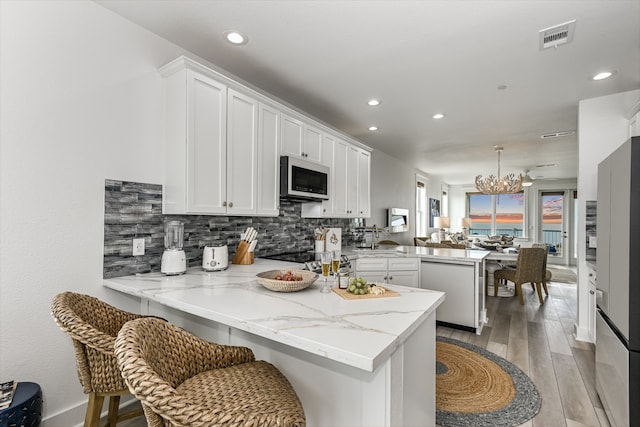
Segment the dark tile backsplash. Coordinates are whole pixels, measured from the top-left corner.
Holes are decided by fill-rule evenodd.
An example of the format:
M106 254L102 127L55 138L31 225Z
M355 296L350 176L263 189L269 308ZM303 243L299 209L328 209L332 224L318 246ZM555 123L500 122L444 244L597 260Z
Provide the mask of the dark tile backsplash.
M160 270L161 257L164 250L164 222L171 220L178 220L184 222L184 248L190 267L201 265L203 247L210 244L227 244L231 260L234 254L242 232L250 225L258 231L258 244L255 255L258 257L283 252L313 250L313 230L318 227L342 227L343 247L352 244L354 238L352 231L356 225L355 220L345 219L317 219L301 218L301 204L280 200L280 215L276 217L218 216L200 215L162 215L162 185L110 180L105 180L105 205L103 278L117 277ZM132 238L145 238L145 256L132 256Z

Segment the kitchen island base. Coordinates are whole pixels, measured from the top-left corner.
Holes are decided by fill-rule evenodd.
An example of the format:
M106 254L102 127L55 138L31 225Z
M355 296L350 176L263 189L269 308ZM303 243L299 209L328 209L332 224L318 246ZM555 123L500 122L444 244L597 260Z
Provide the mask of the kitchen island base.
M258 359L265 360L273 364L287 377L301 400L307 420L307 427L376 427L381 426L418 427L435 425L435 312L430 314L394 351L371 372L351 366L207 319L142 298L141 303L141 313L162 317L200 337L223 344L250 347Z
M483 326L487 321L487 314L485 305L484 278L485 264L484 260L455 260L422 258L421 266L422 288L445 292L447 296L445 300L437 309L437 320L439 324L481 334Z

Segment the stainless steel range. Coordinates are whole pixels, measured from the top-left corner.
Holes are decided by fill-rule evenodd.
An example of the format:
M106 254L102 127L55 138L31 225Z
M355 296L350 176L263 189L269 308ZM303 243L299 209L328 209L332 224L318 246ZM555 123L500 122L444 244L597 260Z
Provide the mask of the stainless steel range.
M321 262L319 258L319 254L311 251L304 251L300 252L286 252L278 254L263 256L260 258L300 263L304 264L304 269L319 273L321 272ZM341 255L340 269L350 267L350 263L349 258L345 255Z

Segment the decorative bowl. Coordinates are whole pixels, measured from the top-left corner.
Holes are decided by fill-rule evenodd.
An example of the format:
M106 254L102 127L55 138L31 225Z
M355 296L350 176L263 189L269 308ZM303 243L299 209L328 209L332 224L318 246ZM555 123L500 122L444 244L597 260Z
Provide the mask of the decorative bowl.
M256 275L258 282L265 287L270 290L278 292L293 292L302 290L308 287L317 280L318 274L307 270L287 269L282 269L280 270L272 270L263 272ZM301 277L302 280L289 281L276 279L277 276L286 274L290 272L295 276Z

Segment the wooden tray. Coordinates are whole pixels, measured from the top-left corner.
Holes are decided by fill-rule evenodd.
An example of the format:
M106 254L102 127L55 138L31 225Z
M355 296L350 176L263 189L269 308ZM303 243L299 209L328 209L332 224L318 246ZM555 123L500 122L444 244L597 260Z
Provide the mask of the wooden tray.
M397 297L401 295L394 291L387 288L384 294L372 294L370 293L362 295L356 295L349 292L345 289L333 288L331 290L340 296L344 299L349 300L370 299L392 297Z

